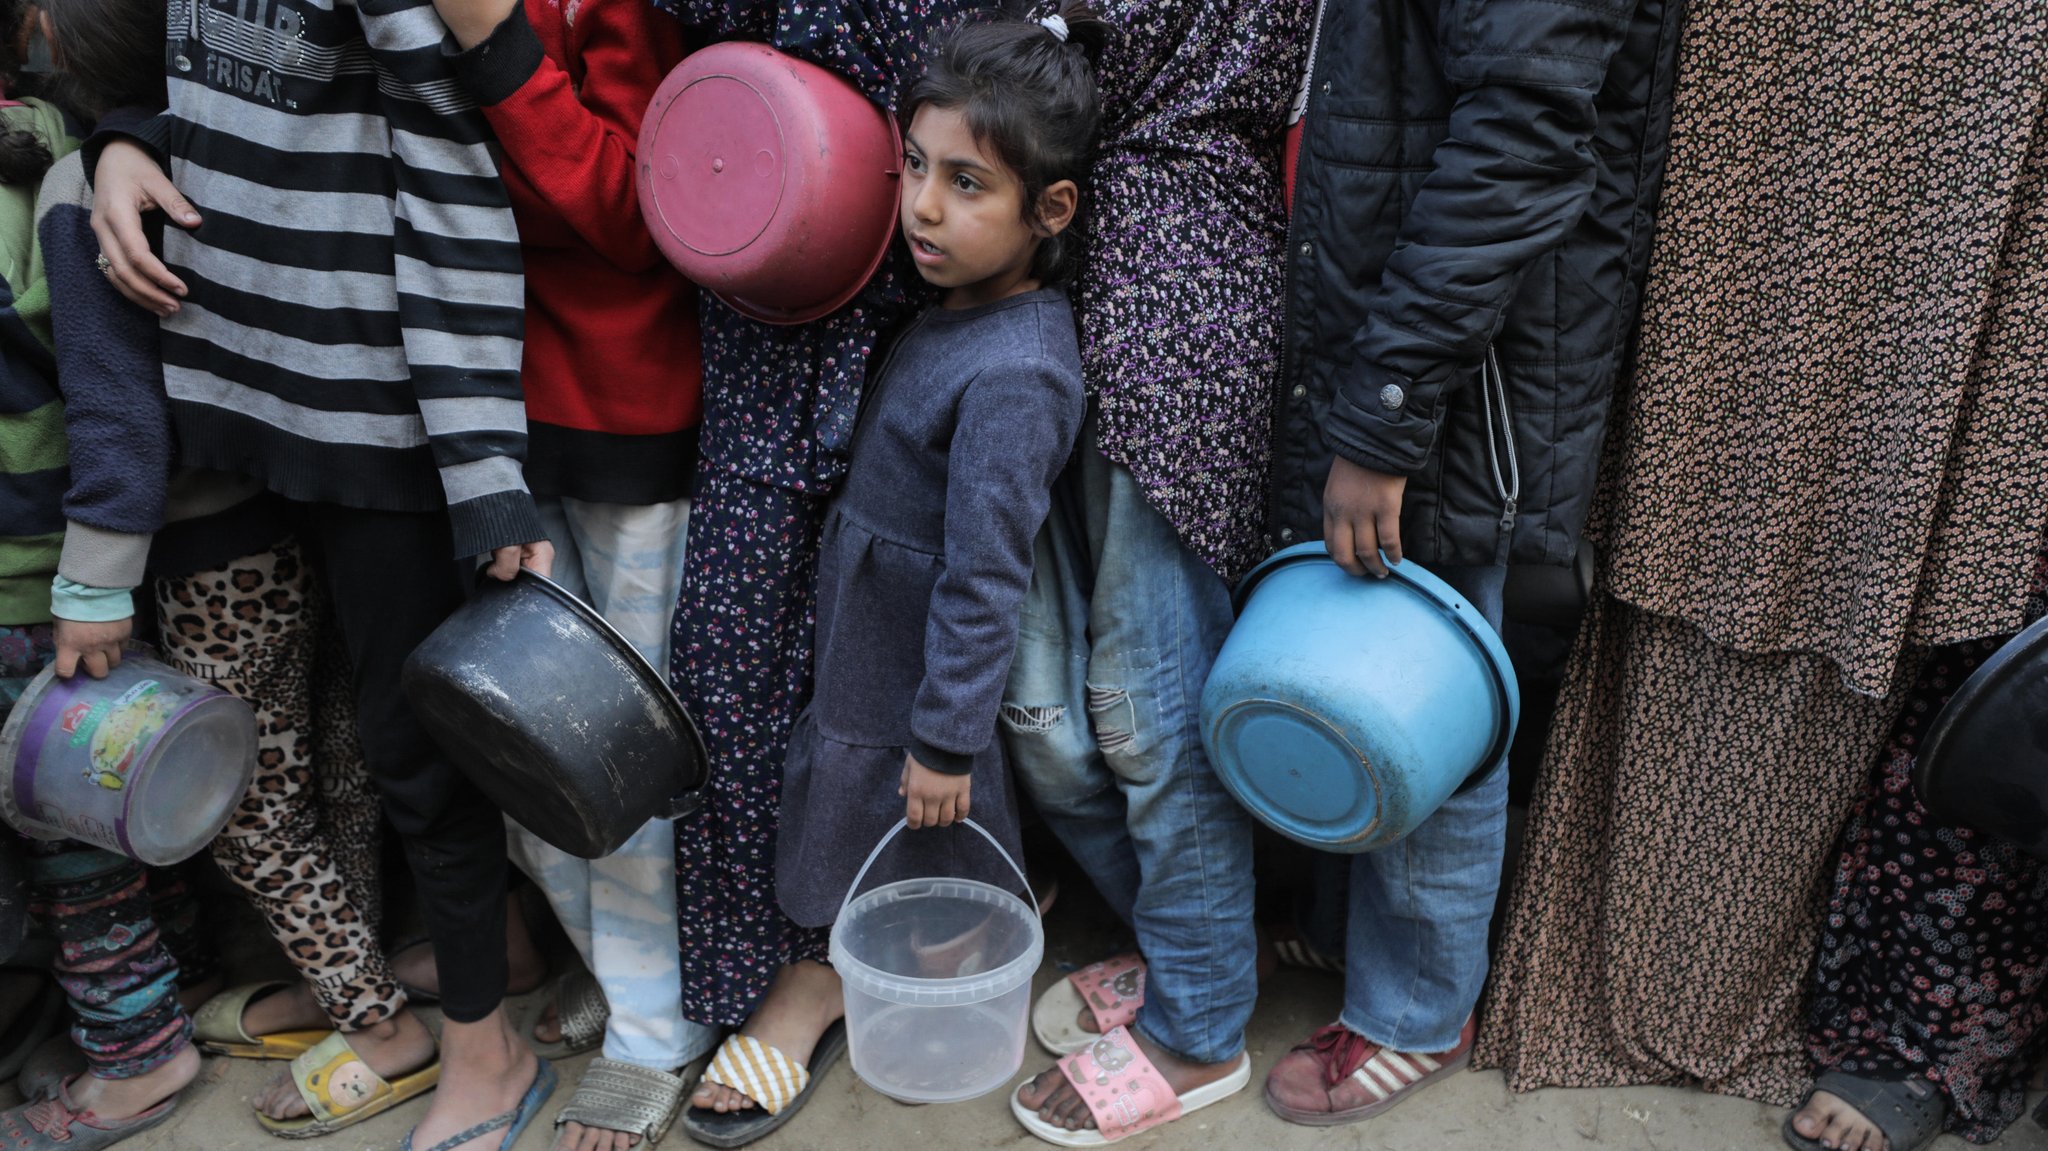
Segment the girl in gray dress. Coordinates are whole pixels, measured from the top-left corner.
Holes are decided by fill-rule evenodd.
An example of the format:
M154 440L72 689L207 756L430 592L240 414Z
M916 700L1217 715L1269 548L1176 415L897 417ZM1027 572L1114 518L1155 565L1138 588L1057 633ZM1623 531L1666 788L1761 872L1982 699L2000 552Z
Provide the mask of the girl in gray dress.
M787 763L777 879L782 908L801 925L830 924L863 858L900 816L915 830L883 857L872 881L907 875L966 875L1013 887L1008 868L976 838L937 831L972 813L1019 858L1015 802L996 729L1037 535L1079 430L1084 404L1075 322L1063 289L1074 255L1070 234L1098 115L1090 47L1105 28L1083 4L1067 4L1061 14L1036 21L995 16L961 26L907 99L901 226L919 272L945 296L903 332L873 385L844 489L828 514L821 556L815 699L798 720Z

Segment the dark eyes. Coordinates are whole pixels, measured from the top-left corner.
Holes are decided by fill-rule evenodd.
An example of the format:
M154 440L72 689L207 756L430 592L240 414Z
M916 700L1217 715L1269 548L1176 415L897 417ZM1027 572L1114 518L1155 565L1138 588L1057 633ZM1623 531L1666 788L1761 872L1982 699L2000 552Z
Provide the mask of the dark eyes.
M982 185L970 175L964 172L955 175L951 184L958 190L964 193L975 193L983 190ZM919 154L906 150L902 158L905 170L912 173L923 174L927 172L927 164L925 158Z

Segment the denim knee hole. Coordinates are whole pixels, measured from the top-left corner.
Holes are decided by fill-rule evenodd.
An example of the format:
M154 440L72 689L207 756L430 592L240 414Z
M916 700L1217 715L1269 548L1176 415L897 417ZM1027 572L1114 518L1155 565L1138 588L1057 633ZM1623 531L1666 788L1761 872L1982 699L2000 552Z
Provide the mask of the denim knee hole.
M1087 684L1087 704L1099 749L1105 754L1112 754L1129 749L1136 742L1135 715L1128 691L1118 688L1107 688ZM1113 716L1120 708L1123 714L1121 727Z
M1000 705L999 714L1002 721L1009 730L1021 734L1047 734L1058 728L1064 720L1066 709L1063 705L1048 705L1034 706L1006 702Z

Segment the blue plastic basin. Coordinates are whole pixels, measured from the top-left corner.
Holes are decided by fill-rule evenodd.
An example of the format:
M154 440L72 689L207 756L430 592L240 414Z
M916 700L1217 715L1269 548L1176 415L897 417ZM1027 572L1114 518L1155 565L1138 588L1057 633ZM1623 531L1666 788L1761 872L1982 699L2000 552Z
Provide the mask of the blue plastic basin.
M1384 581L1348 576L1316 541L1279 552L1250 573L1238 590L1239 619L1217 658L1203 694L1202 735L1214 768L1237 799L1261 821L1290 838L1318 849L1354 853L1386 847L1416 828L1461 786L1499 759L1512 739L1519 714L1519 686L1503 645L1474 606L1411 560L1398 565Z

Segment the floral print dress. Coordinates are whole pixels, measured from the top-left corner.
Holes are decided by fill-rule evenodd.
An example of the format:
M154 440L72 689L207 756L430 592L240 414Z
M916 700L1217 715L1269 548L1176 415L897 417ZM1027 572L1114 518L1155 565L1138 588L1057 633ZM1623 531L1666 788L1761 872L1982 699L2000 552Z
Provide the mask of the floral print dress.
M1816 967L1808 1046L1817 1066L1881 1081L1924 1075L1950 1099L1948 1128L1973 1143L1992 1142L2023 1111L2027 1067L2048 1040L2048 865L2003 840L1965 828L1943 826L1922 807L1913 783L1919 742L1949 699L2003 641L1987 638L1946 647L1933 652L1901 713L1868 794L1847 829ZM2048 610L2048 553L2037 560L2030 619Z
M810 696L818 550L826 500L844 472L866 370L885 334L915 313L926 292L899 248L855 303L813 324L779 327L745 319L707 293L703 296L704 412L685 575L672 633L671 677L706 741L712 771L702 808L677 822L678 910L685 1016L701 1023L736 1026L747 1018L783 963L826 956L826 932L796 927L777 906L774 878L783 768L791 724ZM974 3L969 0L823 0L768 3L739 0L655 0L705 39L760 41L845 76L892 114L900 91L922 73L932 36Z

